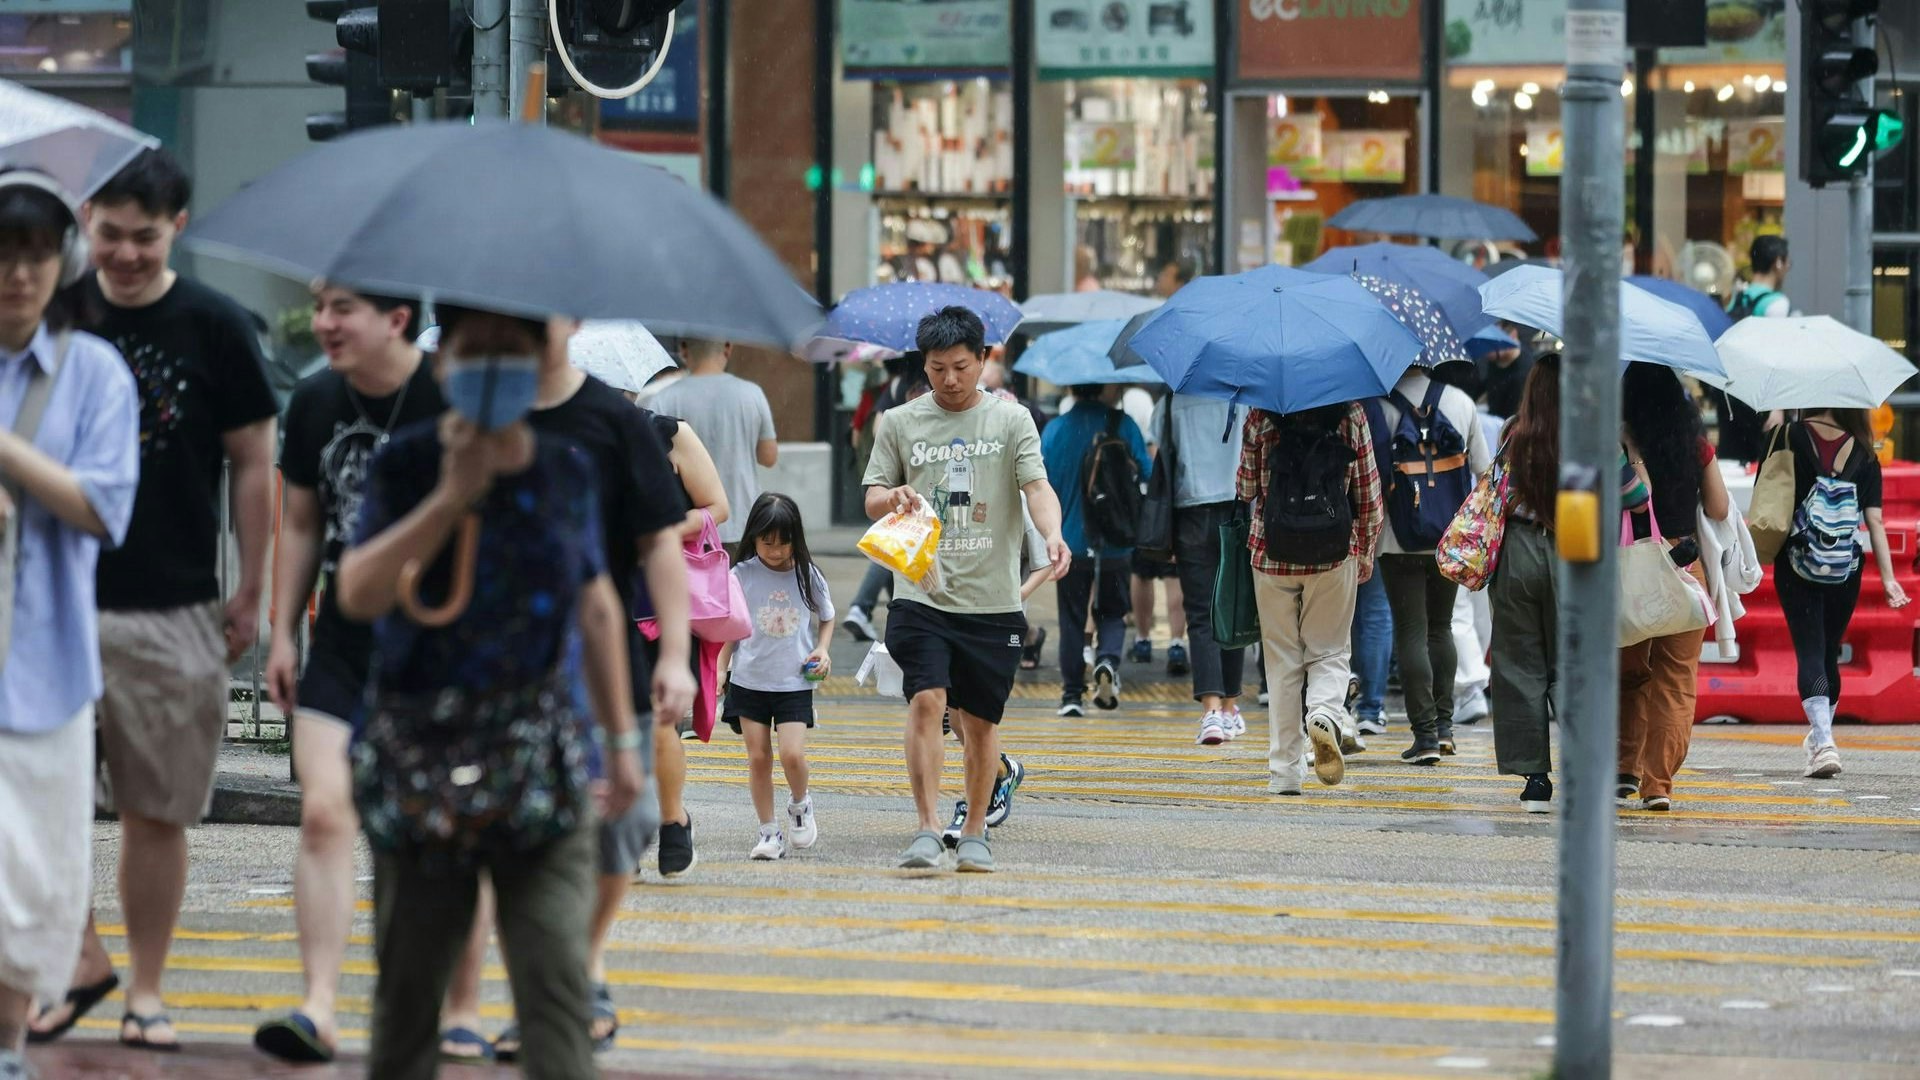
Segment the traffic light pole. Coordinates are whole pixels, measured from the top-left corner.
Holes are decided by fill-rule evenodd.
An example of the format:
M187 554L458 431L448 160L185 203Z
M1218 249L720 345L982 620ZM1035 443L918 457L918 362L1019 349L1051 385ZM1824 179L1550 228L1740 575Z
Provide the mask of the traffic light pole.
M1571 0L1566 18L1568 62L1563 104L1566 158L1562 190L1562 222L1567 256L1560 430L1563 490L1589 490L1597 496L1598 560L1558 563L1558 701L1561 775L1555 1052L1555 1080L1602 1080L1610 1075L1617 713L1618 661L1616 632L1619 426L1621 242L1624 214L1624 105L1621 92L1626 48L1624 0Z
M1870 152L1865 170L1850 178L1848 187L1849 233L1845 298L1845 320L1852 329L1865 334L1872 334L1872 307L1871 294L1872 272L1873 192L1872 188L1873 156ZM1874 48L1874 22L1869 19L1857 19L1852 26L1853 43L1858 47ZM1857 84L1861 99L1870 107L1875 103L1875 78L1870 75Z
M476 121L505 120L511 115L508 62L509 55L507 22L508 0L474 0L469 9L473 24L473 54L471 78L474 117Z
M511 106L510 117L524 120L530 116L525 107L531 70L536 63L545 63L547 50L547 6L550 0L512 0L508 24L510 81L508 85ZM531 114L535 122L545 124L545 108L538 108Z

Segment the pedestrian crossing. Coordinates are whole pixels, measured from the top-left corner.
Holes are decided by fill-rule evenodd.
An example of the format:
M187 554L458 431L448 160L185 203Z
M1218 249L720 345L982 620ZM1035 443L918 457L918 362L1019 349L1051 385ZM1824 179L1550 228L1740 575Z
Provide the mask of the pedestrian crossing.
M1003 724L1003 746L1028 769L1011 818L993 837L1001 873L969 877L892 868L911 826L897 704L857 693L823 698L808 747L822 842L777 863L751 863L744 749L728 731L689 746L689 797L702 861L685 880L663 884L649 868L631 892L613 936L608 976L624 1027L607 1068L632 1075L1301 1077L1316 1080L1539 1074L1552 1032L1555 924L1554 817L1520 814L1515 780L1496 774L1490 731L1462 728L1459 754L1430 769L1399 764L1405 729L1374 739L1340 785L1292 798L1266 796L1264 723L1225 747L1196 747L1188 709L1131 701L1119 713L1064 720L1018 705ZM1849 1076L1910 1075L1920 1064L1920 830L1919 739L1908 729L1841 731L1849 771L1831 782L1799 778L1797 742L1762 731L1701 727L1671 814L1621 813L1616 986L1621 1054L1682 1055L1702 1077L1771 1056L1822 1057ZM194 891L175 947L167 1000L187 1042L244 1042L259 1018L297 1005L302 981L288 888L292 830L247 829L250 887ZM373 975L364 900L343 982L342 1021L350 1048L364 1045ZM510 1014L498 961L486 971L486 1022L498 1031ZM959 789L959 750L950 747L942 804ZM1842 1044L1817 1037L1839 1017L1854 1035ZM104 1006L82 1037L115 1030ZM124 951L123 927L102 925L110 949ZM200 829L195 847L219 843L221 829Z

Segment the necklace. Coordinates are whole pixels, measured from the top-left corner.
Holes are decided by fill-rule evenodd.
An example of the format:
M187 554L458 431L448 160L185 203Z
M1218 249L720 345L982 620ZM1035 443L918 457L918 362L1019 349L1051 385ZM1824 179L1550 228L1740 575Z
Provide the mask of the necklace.
M410 377L400 388L386 424L379 427L376 442L376 448L383 447L388 442L393 427L401 413L412 381ZM369 427L375 426L362 403L360 396L354 389L349 381L345 385L349 400L362 422Z

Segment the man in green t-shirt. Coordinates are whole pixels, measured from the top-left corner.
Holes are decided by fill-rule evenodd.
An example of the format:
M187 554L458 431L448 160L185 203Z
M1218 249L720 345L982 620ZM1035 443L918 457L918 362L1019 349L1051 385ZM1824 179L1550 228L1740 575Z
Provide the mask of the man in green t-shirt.
M970 811L956 848L956 870L983 873L994 869L984 823L999 765L997 729L1017 671L1026 625L1020 594L1020 563L1024 526L1020 494L1045 541L1055 580L1066 572L1072 558L1061 536L1061 504L1047 480L1037 430L1027 410L978 389L985 351L983 323L972 311L955 305L923 319L916 334L933 392L885 413L865 476L867 513L875 520L895 511L910 512L923 496L943 523L933 591L897 579L886 631L886 648L903 672L903 690L910 704L906 751L919 828L900 862L906 868L932 868L945 854L936 809L944 758L940 719L948 712L965 745L965 791Z

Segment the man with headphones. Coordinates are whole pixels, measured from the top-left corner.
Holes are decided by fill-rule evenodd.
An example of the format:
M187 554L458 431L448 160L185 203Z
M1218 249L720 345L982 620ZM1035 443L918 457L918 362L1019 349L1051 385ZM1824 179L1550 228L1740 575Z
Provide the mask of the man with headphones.
M267 382L259 342L249 315L230 299L169 269L172 243L185 222L191 181L168 153L145 151L92 196L83 211L95 271L81 281L82 325L120 349L140 396L140 479L125 543L99 557L97 595L104 692L97 711L111 802L122 822L119 880L130 975L121 1041L166 1049L177 1045L161 996L161 981L188 874L185 827L199 823L209 805L229 704L229 667L255 644L272 525L276 400ZM218 574L222 462L230 462L231 511L239 554L234 593L223 598ZM89 928L72 993L89 994L115 978L107 952ZM34 1022L35 1039L53 1038L85 1010L58 1000Z
M90 895L94 752L93 703L103 690L94 595L97 555L126 536L138 481L139 408L133 379L121 357L101 339L71 330L72 311L58 296L88 268L77 208L59 184L38 172L0 171L0 522L0 822L0 908L8 917L0 942L0 1079L29 1076L21 1049L32 998L60 1000L71 984Z

